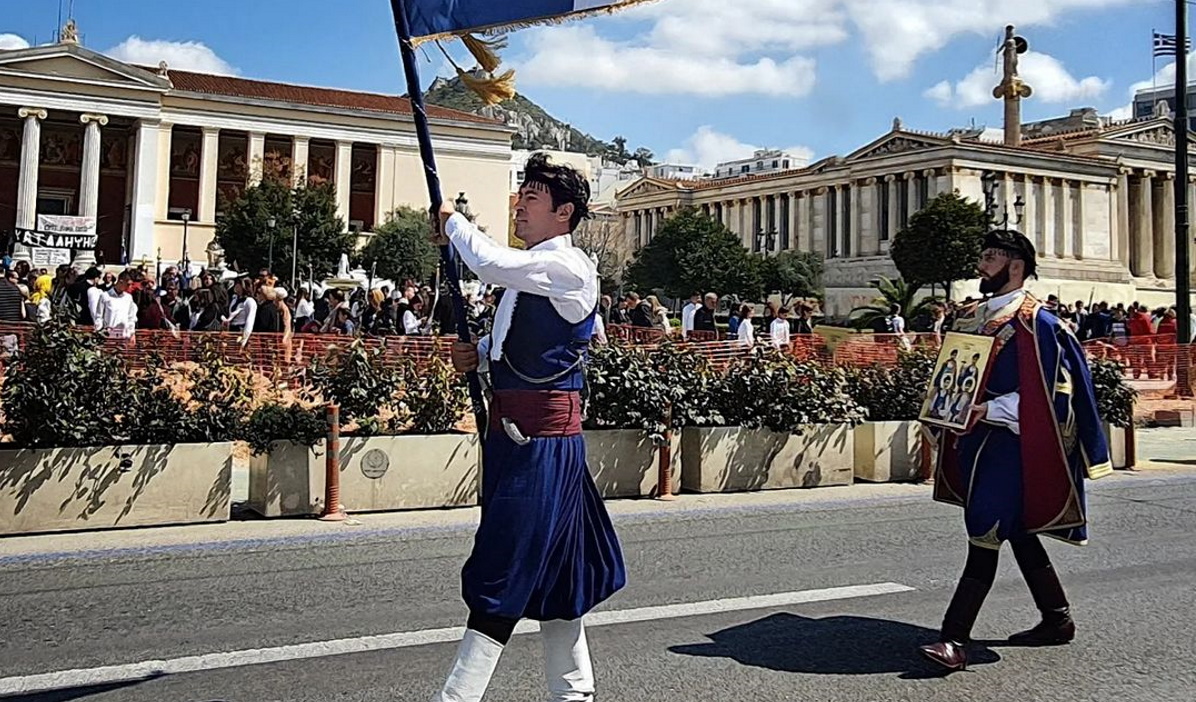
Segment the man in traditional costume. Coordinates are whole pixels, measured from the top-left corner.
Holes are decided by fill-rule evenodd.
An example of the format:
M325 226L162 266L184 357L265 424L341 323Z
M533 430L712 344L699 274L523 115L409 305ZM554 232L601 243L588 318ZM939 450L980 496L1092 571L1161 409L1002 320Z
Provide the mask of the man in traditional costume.
M590 190L585 177L569 166L552 164L542 153L529 159L515 209L516 236L526 243L526 251L500 246L446 203L441 212L442 232L483 283L507 288L496 310L492 333L475 346L459 342L453 348L453 362L458 371L480 370L493 390L483 449L481 519L473 549L462 571L462 594L469 611L468 625L449 678L435 702L475 702L482 698L502 651L520 618L540 621L550 699L556 702L587 702L593 699L594 681L582 616L623 587L626 579L621 547L588 469L581 427L581 397L587 348L592 337L600 290L594 261L572 244L571 233L587 215Z
M940 436L935 499L964 507L969 549L964 572L945 615L939 641L919 649L925 657L953 671L966 668L969 637L983 603L994 582L1001 545L1008 540L1042 618L1039 624L1008 639L1015 645L1056 645L1070 642L1076 635L1068 600L1038 535L1046 535L1076 544L1087 542L1084 477L1098 478L1110 472L1109 457L1085 355L1071 330L1023 288L1025 280L1036 275L1036 255L1032 243L1020 232L1000 230L986 235L980 265L981 291L989 297L956 323L956 330L995 337L993 353L983 384L983 401L974 407L966 433L943 432Z

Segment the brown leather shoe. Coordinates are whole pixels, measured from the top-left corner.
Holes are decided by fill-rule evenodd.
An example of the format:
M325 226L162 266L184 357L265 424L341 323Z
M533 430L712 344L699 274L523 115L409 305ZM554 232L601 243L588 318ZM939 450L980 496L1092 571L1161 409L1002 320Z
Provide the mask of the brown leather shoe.
M1070 615L1068 607L1057 610L1043 611L1043 620L1033 628L1011 635L1008 640L1011 644L1021 646L1051 646L1068 644L1075 639L1076 627Z
M965 670L967 666L967 660L966 645L955 642L945 641L919 647L919 652L927 659L952 671L958 671Z

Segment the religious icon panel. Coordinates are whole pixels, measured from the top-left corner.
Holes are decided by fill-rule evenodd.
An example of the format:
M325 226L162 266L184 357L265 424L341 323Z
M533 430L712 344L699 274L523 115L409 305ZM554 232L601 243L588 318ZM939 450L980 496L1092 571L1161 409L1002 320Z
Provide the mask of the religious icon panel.
M962 430L966 428L971 415L971 408L979 402L983 389L983 381L991 356L995 339L989 336L951 332L946 334L928 386L919 420L925 423L950 429Z

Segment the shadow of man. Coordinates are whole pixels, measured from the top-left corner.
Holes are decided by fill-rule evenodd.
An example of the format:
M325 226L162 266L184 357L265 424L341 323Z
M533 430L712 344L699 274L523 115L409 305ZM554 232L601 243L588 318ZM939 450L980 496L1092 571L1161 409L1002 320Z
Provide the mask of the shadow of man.
M729 658L744 665L784 672L829 675L865 675L898 674L903 680L943 676L944 670L923 660L917 653L917 646L936 640L939 632L923 627L894 621L855 616L835 616L818 619L787 613L777 613L752 622L728 628L709 635L711 642L670 647L670 652L692 656ZM968 660L971 666L996 662L1001 656L978 645L973 647Z

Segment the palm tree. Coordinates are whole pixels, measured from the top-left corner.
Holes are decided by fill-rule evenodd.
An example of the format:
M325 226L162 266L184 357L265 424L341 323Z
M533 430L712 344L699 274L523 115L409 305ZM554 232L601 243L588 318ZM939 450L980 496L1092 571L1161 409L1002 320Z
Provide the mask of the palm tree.
M877 321L888 316L892 305L900 305L903 316L907 319L913 319L928 311L931 306L942 299L936 295L925 296L918 300L918 294L922 285L910 283L900 278L892 279L881 275L880 278L871 282L870 286L876 289L879 294L870 305L853 308L849 314L849 321L857 329L872 329Z

